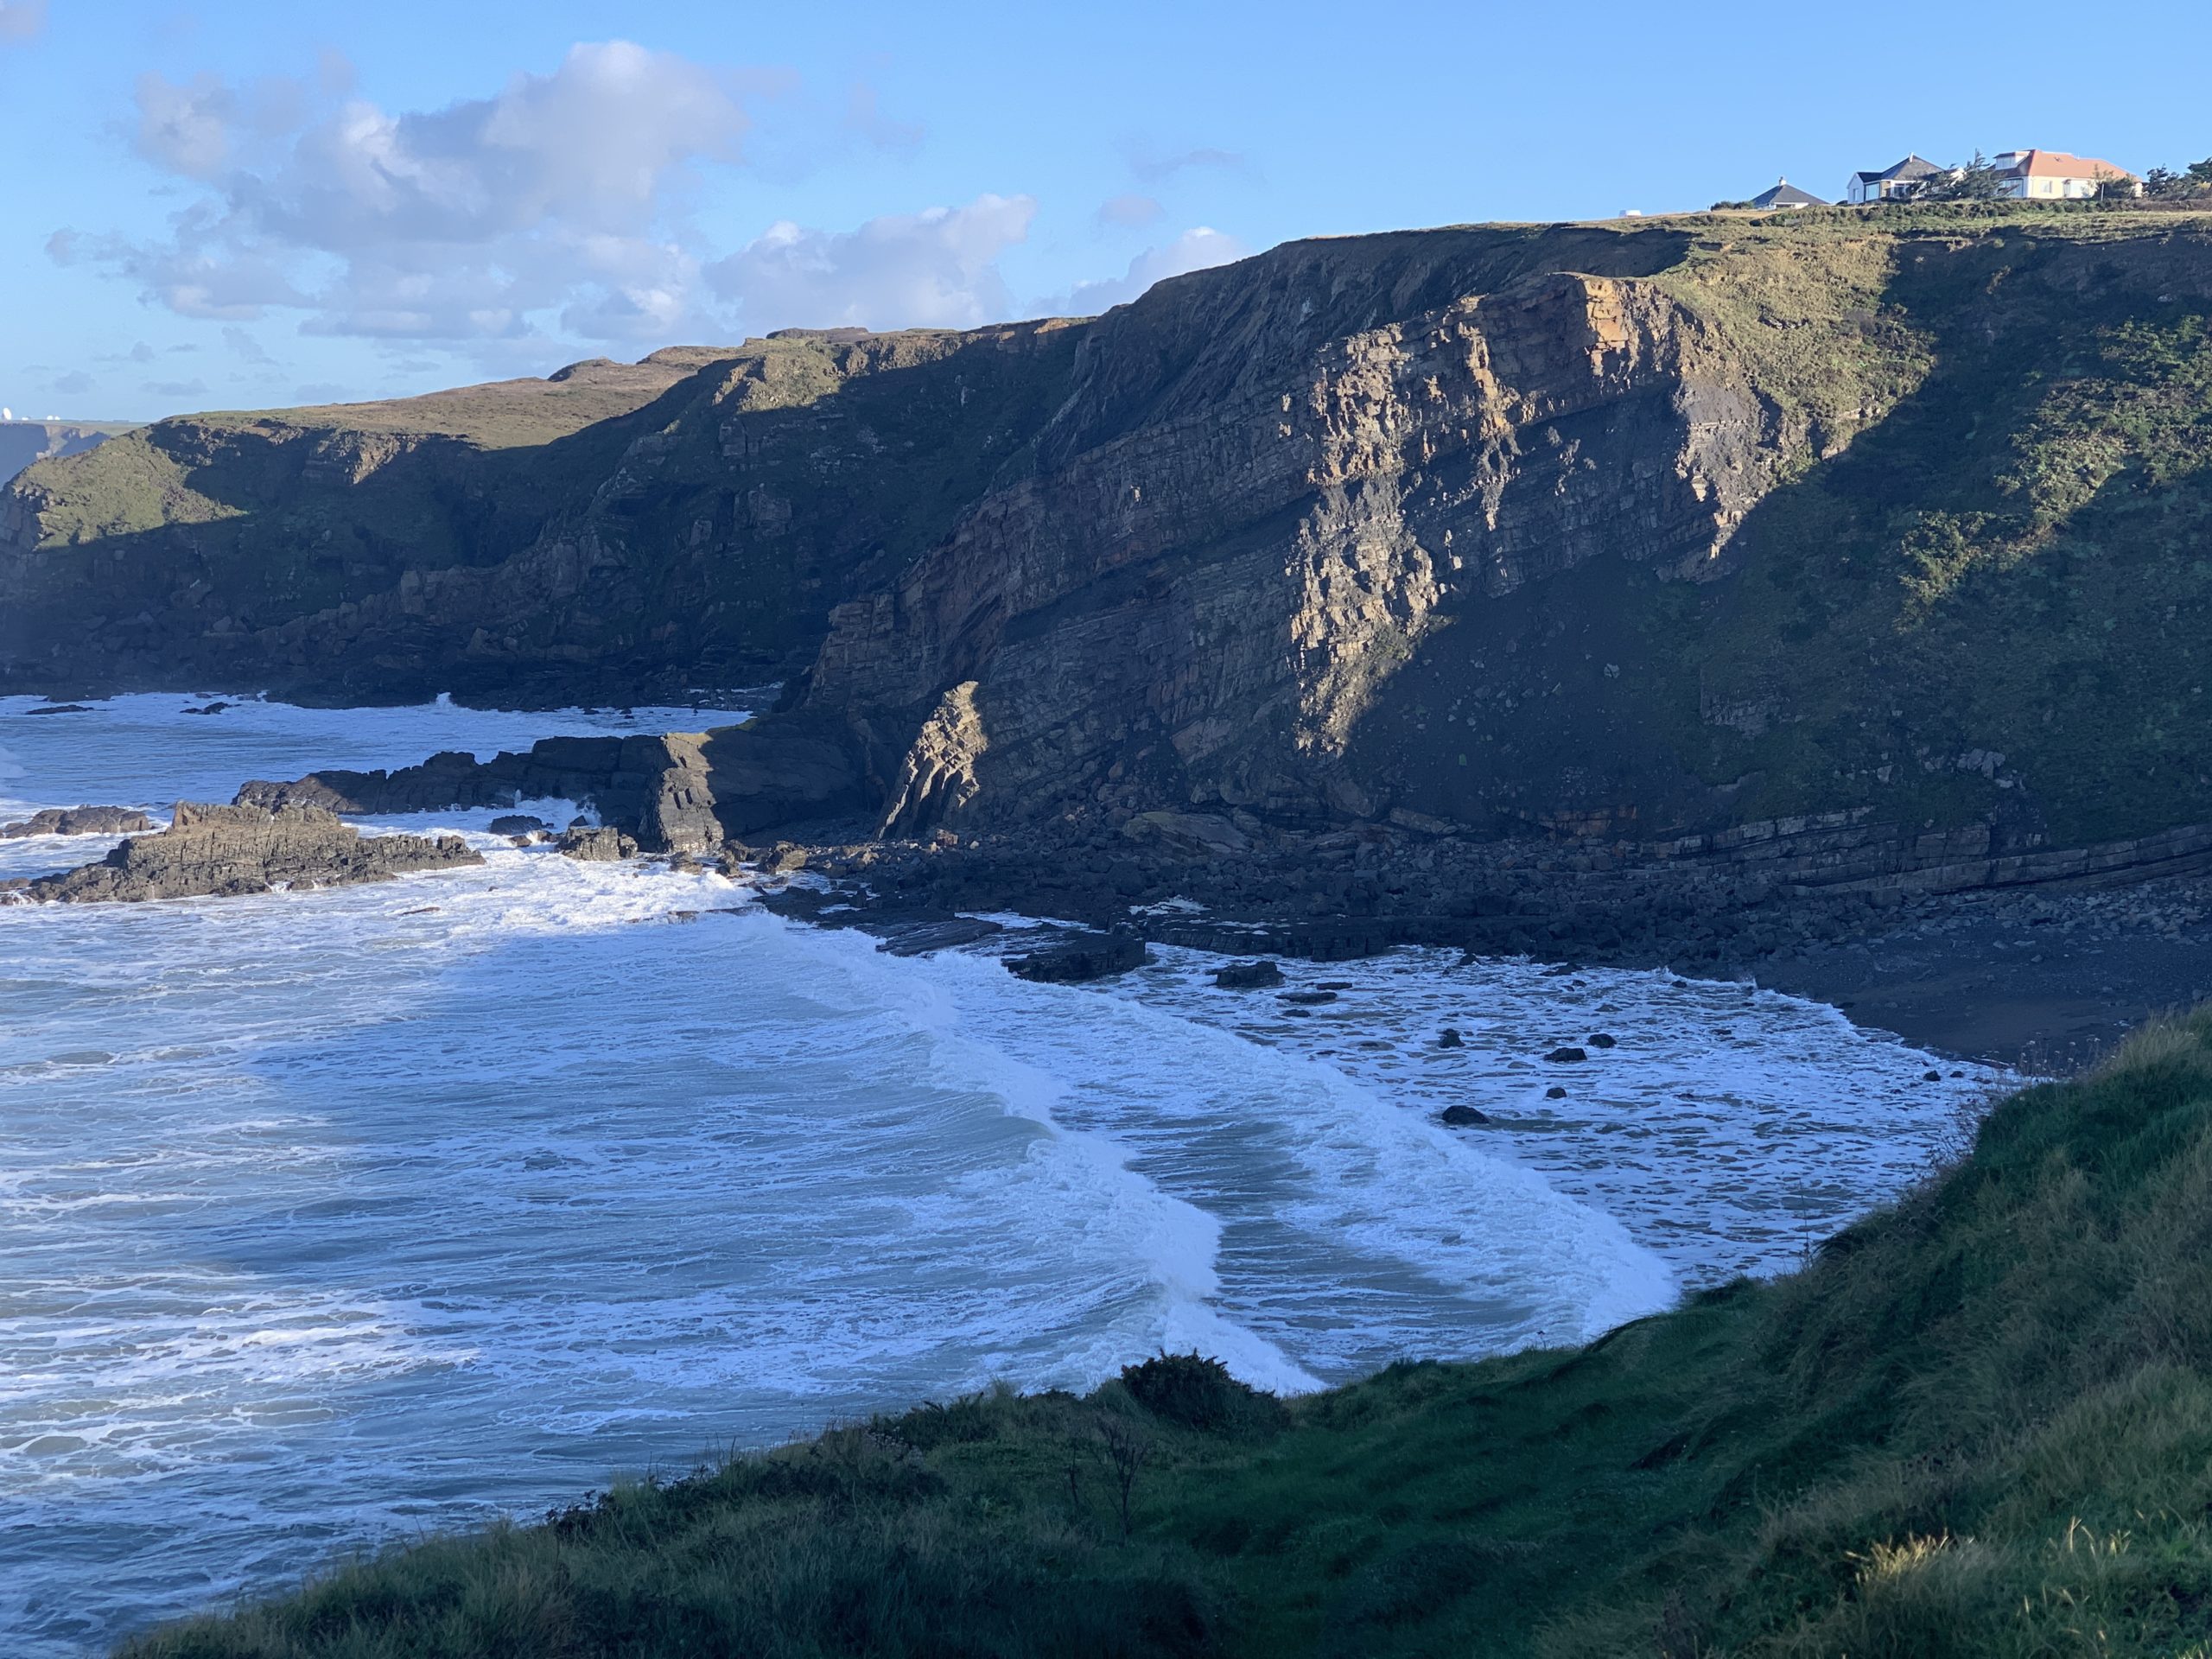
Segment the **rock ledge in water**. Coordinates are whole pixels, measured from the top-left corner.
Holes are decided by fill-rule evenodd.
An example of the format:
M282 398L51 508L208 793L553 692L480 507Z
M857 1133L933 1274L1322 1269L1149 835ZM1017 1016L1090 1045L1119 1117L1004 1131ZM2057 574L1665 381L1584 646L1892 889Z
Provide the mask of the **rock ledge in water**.
M66 873L7 884L35 902L127 902L199 896L231 896L264 893L276 887L332 887L385 880L417 871L480 864L483 859L459 836L396 835L365 837L325 809L295 805L273 812L257 806L221 806L179 802L168 830L126 840L102 861Z
M1021 978L1041 982L1080 982L1114 976L1142 965L1147 959L1146 942L1131 929L1117 929L1109 933L1082 933L1007 961L1008 969Z
M143 811L119 807L85 805L69 809L47 809L35 813L30 818L0 825L0 840L48 835L136 834L152 830L152 822Z
M1214 983L1217 988L1228 989L1266 988L1281 985L1286 980L1278 963L1269 958L1224 965L1214 971Z

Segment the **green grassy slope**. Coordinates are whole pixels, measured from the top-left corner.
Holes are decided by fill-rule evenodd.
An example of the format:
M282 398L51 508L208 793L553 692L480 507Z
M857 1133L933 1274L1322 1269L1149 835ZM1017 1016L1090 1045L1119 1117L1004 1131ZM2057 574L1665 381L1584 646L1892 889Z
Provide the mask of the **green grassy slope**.
M1783 223L1707 220L1678 263L1651 279L1703 321L1717 355L1747 373L1789 465L1734 533L1716 581L1670 582L1626 561L1596 559L1504 596L1465 604L1382 696L1370 722L1378 785L1420 810L1479 824L1606 818L1631 836L1857 806L1916 829L1999 819L2059 844L2079 844L2212 818L2212 234L2197 217L1962 208L1811 215ZM1419 735L1465 718L1456 766Z
M1726 1287L1575 1351L1534 1352L1477 1365L1412 1364L1287 1406L1248 1395L1198 1364L1153 1363L1087 1398L990 1396L853 1427L677 1482L630 1484L543 1525L430 1542L339 1568L291 1599L174 1628L126 1647L133 1659L403 1656L1398 1654L2000 1656L2212 1655L2212 1013L2145 1030L2097 1074L2024 1092L1997 1109L1968 1158L1828 1245L1787 1280ZM1113 1459L1137 1456L1125 1533Z
M2088 841L2212 817L2212 757L2195 738L2208 713L2205 640L2212 635L2212 295L2174 279L2183 246L2139 241L2126 251L2029 226L1962 243L1932 238L1904 251L1883 304L1929 341L1933 366L1896 410L1850 448L1768 499L1743 527L1743 576L1703 621L1681 664L1707 697L1774 711L1761 731L1706 725L1700 759L1709 778L1762 774L1761 793L1796 811L1889 794L1904 814L1948 821L1995 804L2003 791L1958 758L1980 750L2037 797L2059 840Z

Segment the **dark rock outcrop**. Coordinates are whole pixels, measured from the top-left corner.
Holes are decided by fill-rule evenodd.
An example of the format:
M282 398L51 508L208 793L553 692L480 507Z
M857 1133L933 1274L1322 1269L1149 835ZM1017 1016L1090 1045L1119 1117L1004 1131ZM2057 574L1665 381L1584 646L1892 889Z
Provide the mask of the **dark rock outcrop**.
M48 835L126 835L149 831L152 822L143 811L119 807L87 805L69 809L46 809L34 814L29 818L0 825L0 840Z
M1485 1125L1492 1122L1489 1116L1466 1104L1455 1103L1443 1109L1440 1116L1440 1120L1448 1127L1470 1127Z
M1033 982L1066 983L1088 982L1120 974L1142 965L1148 959L1144 938L1132 929L1119 928L1109 932L1077 934L1065 937L1024 955L1007 958L1007 966L1016 976Z
M594 826L569 829L561 836L556 846L562 855L582 861L620 861L637 855L640 849L636 840L614 826Z
M180 801L168 830L125 841L101 861L64 873L10 884L19 896L38 902L128 902L199 896L233 896L265 893L277 887L322 887L387 880L402 874L479 864L484 861L459 837L396 835L365 837L326 809L294 804L272 811L251 805L209 805Z
M997 936L1005 931L1003 924L978 918L957 917L940 920L914 923L893 927L877 947L880 952L900 957L921 957L939 950L961 947Z
M1220 967L1214 971L1213 981L1217 988L1227 989L1266 988L1281 985L1285 979L1278 963L1264 960L1235 963Z
M525 752L504 752L482 763L466 753L444 752L417 766L390 771L324 770L289 782L251 781L238 791L237 802L271 808L298 803L348 814L389 814L513 805L521 800L563 798L585 803L650 851L701 853L766 825L832 817L861 810L867 798L853 750L830 738L789 723L768 728L749 724L696 734L545 738Z

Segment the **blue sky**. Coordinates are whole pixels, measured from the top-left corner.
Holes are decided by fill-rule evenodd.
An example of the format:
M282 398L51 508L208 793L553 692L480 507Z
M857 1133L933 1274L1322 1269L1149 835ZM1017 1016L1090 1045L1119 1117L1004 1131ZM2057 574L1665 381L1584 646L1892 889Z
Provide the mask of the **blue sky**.
M970 324L999 317L1103 308L1161 276L1300 237L1487 219L1556 219L1698 207L1788 177L1822 195L1913 149L1940 161L2030 144L2102 156L2138 171L2212 154L2212 101L2202 84L2212 11L2200 4L1703 4L1363 3L797 4L381 0L375 5L111 0L1 0L0 401L19 414L105 419L396 394L798 324Z

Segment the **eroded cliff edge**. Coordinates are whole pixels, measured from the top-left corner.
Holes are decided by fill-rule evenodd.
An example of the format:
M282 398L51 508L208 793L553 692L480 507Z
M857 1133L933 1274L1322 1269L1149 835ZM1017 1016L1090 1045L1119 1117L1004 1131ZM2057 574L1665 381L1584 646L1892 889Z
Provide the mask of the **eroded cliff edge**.
M1430 232L1306 243L1167 283L1101 319L950 333L799 334L365 410L170 422L74 461L35 467L0 498L0 652L13 685L58 690L222 677L314 696L632 696L788 674L785 710L714 746L747 831L777 785L760 745L786 729L846 750L861 810L889 832L1106 823L1164 809L1298 825L1387 821L1412 834L1558 835L1663 850L1746 825L1999 859L2212 820L2202 653L2212 635L2212 240L2198 217L1932 212Z

